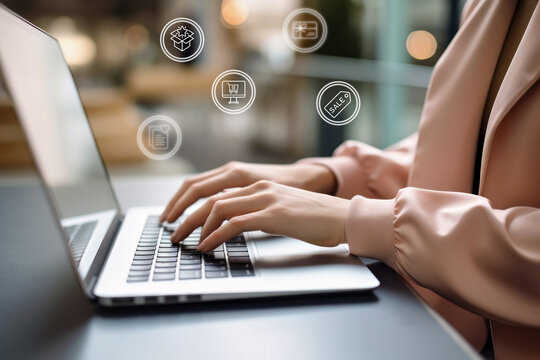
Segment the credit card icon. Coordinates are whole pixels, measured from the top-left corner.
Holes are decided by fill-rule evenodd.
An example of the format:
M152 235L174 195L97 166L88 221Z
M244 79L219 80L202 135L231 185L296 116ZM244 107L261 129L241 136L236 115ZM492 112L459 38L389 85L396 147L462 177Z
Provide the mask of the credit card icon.
M324 107L325 112L334 119L344 110L351 104L351 92L343 90L337 93Z
M313 21L294 21L292 24L292 36L294 40L299 40L317 39L318 35L318 26L317 22Z

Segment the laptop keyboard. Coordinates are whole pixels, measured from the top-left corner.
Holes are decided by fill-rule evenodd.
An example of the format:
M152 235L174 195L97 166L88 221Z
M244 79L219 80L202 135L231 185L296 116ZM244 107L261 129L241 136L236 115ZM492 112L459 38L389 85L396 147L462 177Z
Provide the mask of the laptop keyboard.
M170 239L172 232L160 226L158 216L149 216L147 220L134 255L126 282L165 281L203 279L212 279L247 276L255 276L248 249L243 235L234 238L221 245L210 253L202 253L197 250L201 228L197 229L180 244L171 244Z
M72 255L77 266L78 266L91 237L94 230L97 224L97 221L88 222L64 227L69 236L70 240L69 244Z

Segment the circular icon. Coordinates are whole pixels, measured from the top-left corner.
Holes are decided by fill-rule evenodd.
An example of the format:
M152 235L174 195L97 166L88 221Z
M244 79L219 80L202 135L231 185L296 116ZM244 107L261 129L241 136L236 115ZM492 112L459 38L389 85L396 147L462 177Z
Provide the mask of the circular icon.
M323 16L318 12L312 9L306 8L302 8L294 11L288 15L284 22L282 31L285 41L289 47L296 51L303 53L309 53L317 50L323 45L326 39L328 31L326 22Z
M163 28L160 35L160 45L165 55L170 59L177 62L187 62L192 60L198 56L202 51L205 40L203 30L195 21L188 18L177 18L168 22Z
M227 70L219 75L214 81L212 87L212 98L216 106L225 113L232 114L238 114L247 110L254 102L256 95L256 91L255 84L249 75L242 71L238 70Z
M332 125L340 126L345 125L354 120L360 111L361 103L360 97L357 91L353 86L346 82L340 81L334 81L325 85L319 92L316 99L316 108L319 115L324 121Z
M150 158L156 160L164 160L173 156L179 150L182 140L182 135L181 130L177 123L172 119L163 115L155 115L145 120L139 127L137 137L139 147L144 154Z

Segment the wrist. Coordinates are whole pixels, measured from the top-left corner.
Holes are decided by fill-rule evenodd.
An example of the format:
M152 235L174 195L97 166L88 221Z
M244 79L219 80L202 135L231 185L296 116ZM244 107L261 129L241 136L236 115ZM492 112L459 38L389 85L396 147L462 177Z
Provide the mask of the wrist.
M306 190L332 195L335 194L337 187L337 180L335 176L331 170L327 167L321 164L297 164L302 167L302 174L306 174L302 188Z
M395 199L371 199L360 196L356 196L350 201L346 223L346 236L349 246L350 252L356 255L378 259L393 267L395 262L394 215L394 203Z

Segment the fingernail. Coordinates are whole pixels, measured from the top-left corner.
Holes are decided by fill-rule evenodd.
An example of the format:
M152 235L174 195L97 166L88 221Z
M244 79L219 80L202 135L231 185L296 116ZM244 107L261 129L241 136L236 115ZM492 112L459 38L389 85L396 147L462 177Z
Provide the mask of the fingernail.
M201 243L201 245L200 243L197 249L199 252L204 252L206 251L206 247Z

